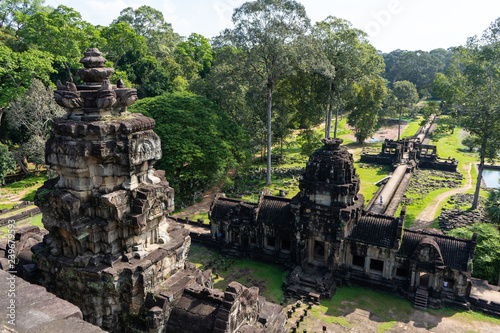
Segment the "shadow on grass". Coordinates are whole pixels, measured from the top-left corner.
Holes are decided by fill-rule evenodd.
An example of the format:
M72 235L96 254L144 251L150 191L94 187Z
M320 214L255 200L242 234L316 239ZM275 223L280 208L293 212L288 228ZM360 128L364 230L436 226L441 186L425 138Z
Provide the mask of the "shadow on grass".
M214 287L223 290L225 290L231 281L237 281L246 287L257 286L259 289L259 293L271 301L278 304L283 301L283 293L282 284L290 273L281 267L250 260L236 259L227 258L215 250L210 249L198 244L191 244L191 248L188 257L189 261L195 264L199 269L207 269L209 264L212 263L212 269L214 280Z

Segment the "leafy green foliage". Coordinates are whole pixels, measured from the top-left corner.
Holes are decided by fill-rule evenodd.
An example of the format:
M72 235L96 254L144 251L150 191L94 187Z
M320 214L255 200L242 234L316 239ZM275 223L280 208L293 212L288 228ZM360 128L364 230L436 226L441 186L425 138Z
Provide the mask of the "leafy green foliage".
M72 81L71 69L75 69L80 67L79 61L87 48L91 46L97 46L101 41L97 30L89 23L81 19L81 14L70 8L61 5L49 13L45 12L40 12L30 16L25 17L22 28L17 32L21 40L31 48L49 52L53 56L55 61L64 64L68 74L68 78Z
M478 145L478 139L470 135L469 135L463 139L461 143L468 148L471 153L475 147L476 149Z
M311 155L316 149L321 147L321 134L311 129L306 129L301 132L297 138L297 140L301 148L301 154L307 156Z
M413 104L418 102L418 95L416 87L412 82L406 81L398 81L394 83L394 86L391 92L393 96L393 100L395 104L395 106L399 113L398 139L400 138L400 134L401 120L403 113L407 112Z
M5 176L9 173L15 171L16 164L14 159L13 159L12 155L9 151L7 146L0 143L0 184L3 185Z
M14 52L8 47L4 45L0 45L0 107L5 107L13 100L17 97L23 95L32 82L33 78L38 78L45 83L49 83L49 74L55 72L52 66L53 57L50 53L32 49L22 52Z
M233 47L239 49L245 64L245 75L253 77L255 85L268 88L265 96L267 103L267 150L271 151L272 96L277 81L293 72L293 62L298 59L300 52L300 46L298 38L306 33L310 25L304 6L293 0L259 0L251 2L247 2L235 10L232 18L235 28L225 30L217 40L221 47ZM271 154L268 154L266 180L267 184L271 184Z
M101 51L105 52L108 60L114 61L114 67L116 67L118 63L127 52L137 52L138 56L143 56L147 49L144 37L138 34L126 23L116 23L101 29L101 36L106 40L106 44Z
M324 20L315 24L313 31L313 35L319 45L320 52L315 56L319 58L324 57L328 65L334 69L331 74L329 70L323 71L322 75L324 80L324 84L328 87L326 96L324 96L324 104L328 106L327 124L325 130L325 136L330 138L330 133L332 113L332 109L337 110L343 108L351 94L350 90L353 83L360 83L364 80L373 78L383 71L384 67L383 59L369 42L366 33L353 27L349 21L335 17L329 16Z
M0 3L0 27L13 29L14 28L19 27L23 18L37 13L43 11L47 11L50 9L47 7L43 7L44 0L2 0Z
M245 147L246 135L229 117L212 102L203 97L188 93L173 93L137 101L129 110L155 118L157 126L155 130L162 140L162 158L155 167L165 170L167 178L172 184L176 191L176 202L181 206L193 202L199 191L203 190L220 178L228 169L246 160L247 152Z
M113 21L113 24L120 23L127 23L137 34L142 36L145 38L148 49L148 54L158 59L161 59L172 54L175 46L180 40L178 34L174 33L170 23L165 22L163 15L160 11L149 6L144 5L135 10L131 7L128 7L122 10L119 17Z
M428 95L433 86L433 82L437 73L443 69L445 65L443 61L441 61L439 57L428 52L420 50L416 51L408 51L396 50L388 54L383 55L386 62L386 67L385 78L391 83L399 81L407 81L411 82L415 85L420 96L424 96Z
M361 85L354 83L352 88L353 92L353 96L346 106L346 110L351 110L351 112L348 116L348 124L355 128L355 136L358 143L362 143L374 134L377 127L378 119L378 114L382 106L382 102L385 98L387 93L383 79L379 77L372 80L370 80Z
M201 35L193 33L188 37L187 41L181 42L176 46L175 55L176 62L181 65L185 77L189 79L195 78L194 73L204 79L209 72L212 65L213 57L212 49L207 39Z
M489 219L494 223L498 225L500 225L500 190L496 189L497 190L492 190L489 195L488 199L486 203L486 212Z
M473 233L477 233L477 243L474 258L473 276L487 280L493 284L497 284L500 271L500 233L496 225L486 223L476 223L469 227L458 228L451 230L448 234L452 236L470 239L472 238Z
M473 137L478 138L478 150L480 157L478 177L472 208L477 208L484 162L488 156L496 156L500 148L500 69L498 65L498 59L500 59L500 50L498 42L500 35L500 19L496 19L484 32L482 37L475 37L469 38L466 45L454 49L454 56L446 76L437 76L436 81L436 89L447 102L456 106L458 112L460 125L466 129Z
M27 142L23 142L20 147L16 152L16 161L24 163L25 159L37 165L43 165L45 162L45 142L48 136L50 127L54 119L65 114L64 109L57 105L53 97L52 89L45 87L41 81L34 79L26 94L11 102L7 111L7 117L9 126L24 131L28 139Z

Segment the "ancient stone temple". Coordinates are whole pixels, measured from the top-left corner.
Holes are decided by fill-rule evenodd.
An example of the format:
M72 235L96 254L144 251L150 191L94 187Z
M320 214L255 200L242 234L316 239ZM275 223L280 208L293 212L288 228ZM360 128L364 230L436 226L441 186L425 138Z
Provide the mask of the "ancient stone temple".
M226 252L250 257L259 260L290 266L293 270L285 283L285 290L288 295L298 297L304 296L314 300L332 297L337 285L354 282L358 284L399 294L413 300L418 307L451 305L466 307L471 281L472 262L475 246L475 239L465 240L430 232L404 230L405 208L401 209L400 217L369 212L363 209L364 199L359 193L360 181L355 169L352 155L341 145L341 139L323 139L324 146L311 155L299 184L300 192L292 199L261 195L258 204L226 198L223 194L217 195L211 207L210 217L212 237Z
M162 171L154 170L153 165L161 156L160 138L154 133L155 120L139 114L130 114L127 109L137 98L136 90L127 88L120 79L116 85L109 82L114 69L103 67L106 61L97 49L88 49L81 62L85 67L77 72L84 82L80 85L58 83L54 95L57 103L66 108L67 114L53 124L50 137L46 145L46 162L59 176L48 181L38 190L35 201L43 213L43 223L49 233L40 244L34 247L34 259L43 276L42 283L48 290L78 306L82 311L85 320L113 332L181 332L174 329L194 316L206 324L184 328L182 332L235 332L243 327L253 327L272 332L283 332L285 319L281 308L274 308L263 298L258 295L258 289L248 289L238 284L225 291L214 290L211 271L202 272L186 261L190 243L189 232L176 222L167 222L167 216L174 208L174 193ZM185 305L189 300L202 305L194 309Z

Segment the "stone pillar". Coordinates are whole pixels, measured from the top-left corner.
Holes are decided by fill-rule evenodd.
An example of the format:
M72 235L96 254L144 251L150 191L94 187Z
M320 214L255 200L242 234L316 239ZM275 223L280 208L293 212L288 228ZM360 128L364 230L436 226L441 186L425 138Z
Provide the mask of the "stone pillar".
M371 260L369 256L366 256L365 259L364 267L364 271L367 273L369 273L370 269L370 260Z

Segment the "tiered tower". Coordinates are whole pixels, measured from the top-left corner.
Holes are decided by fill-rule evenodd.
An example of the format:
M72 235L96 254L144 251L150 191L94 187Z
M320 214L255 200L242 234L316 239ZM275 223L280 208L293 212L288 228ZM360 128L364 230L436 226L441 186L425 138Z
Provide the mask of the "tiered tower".
M162 173L153 169L153 165L161 156L160 138L154 133L155 120L138 114L130 114L127 109L137 98L136 90L126 88L121 80L114 86L109 79L115 70L104 67L106 60L97 49L88 49L81 61L85 67L77 72L85 84L77 86L69 81L64 87L59 81L54 93L57 103L66 108L67 114L53 124L50 137L46 145L46 163L58 174L57 178L48 181L38 190L35 201L43 213L43 224L49 232L44 241L44 246L38 246L35 252L37 264L43 273L44 283L51 291L79 306L87 320L111 331L120 331L126 317L137 312L143 304L147 290L162 282L170 275L183 267L190 242L188 231L177 225L167 223L166 216L174 209L174 192Z
M299 259L300 264L307 263L332 269L337 268L341 262L339 255L341 243L355 219L361 214L364 202L363 196L359 194L360 184L359 176L355 172L353 157L346 148L341 147L342 139L326 138L322 140L324 146L313 153L307 163L305 172L299 183L300 192L292 203L292 209L296 217L298 228L302 230L302 239L304 251Z

